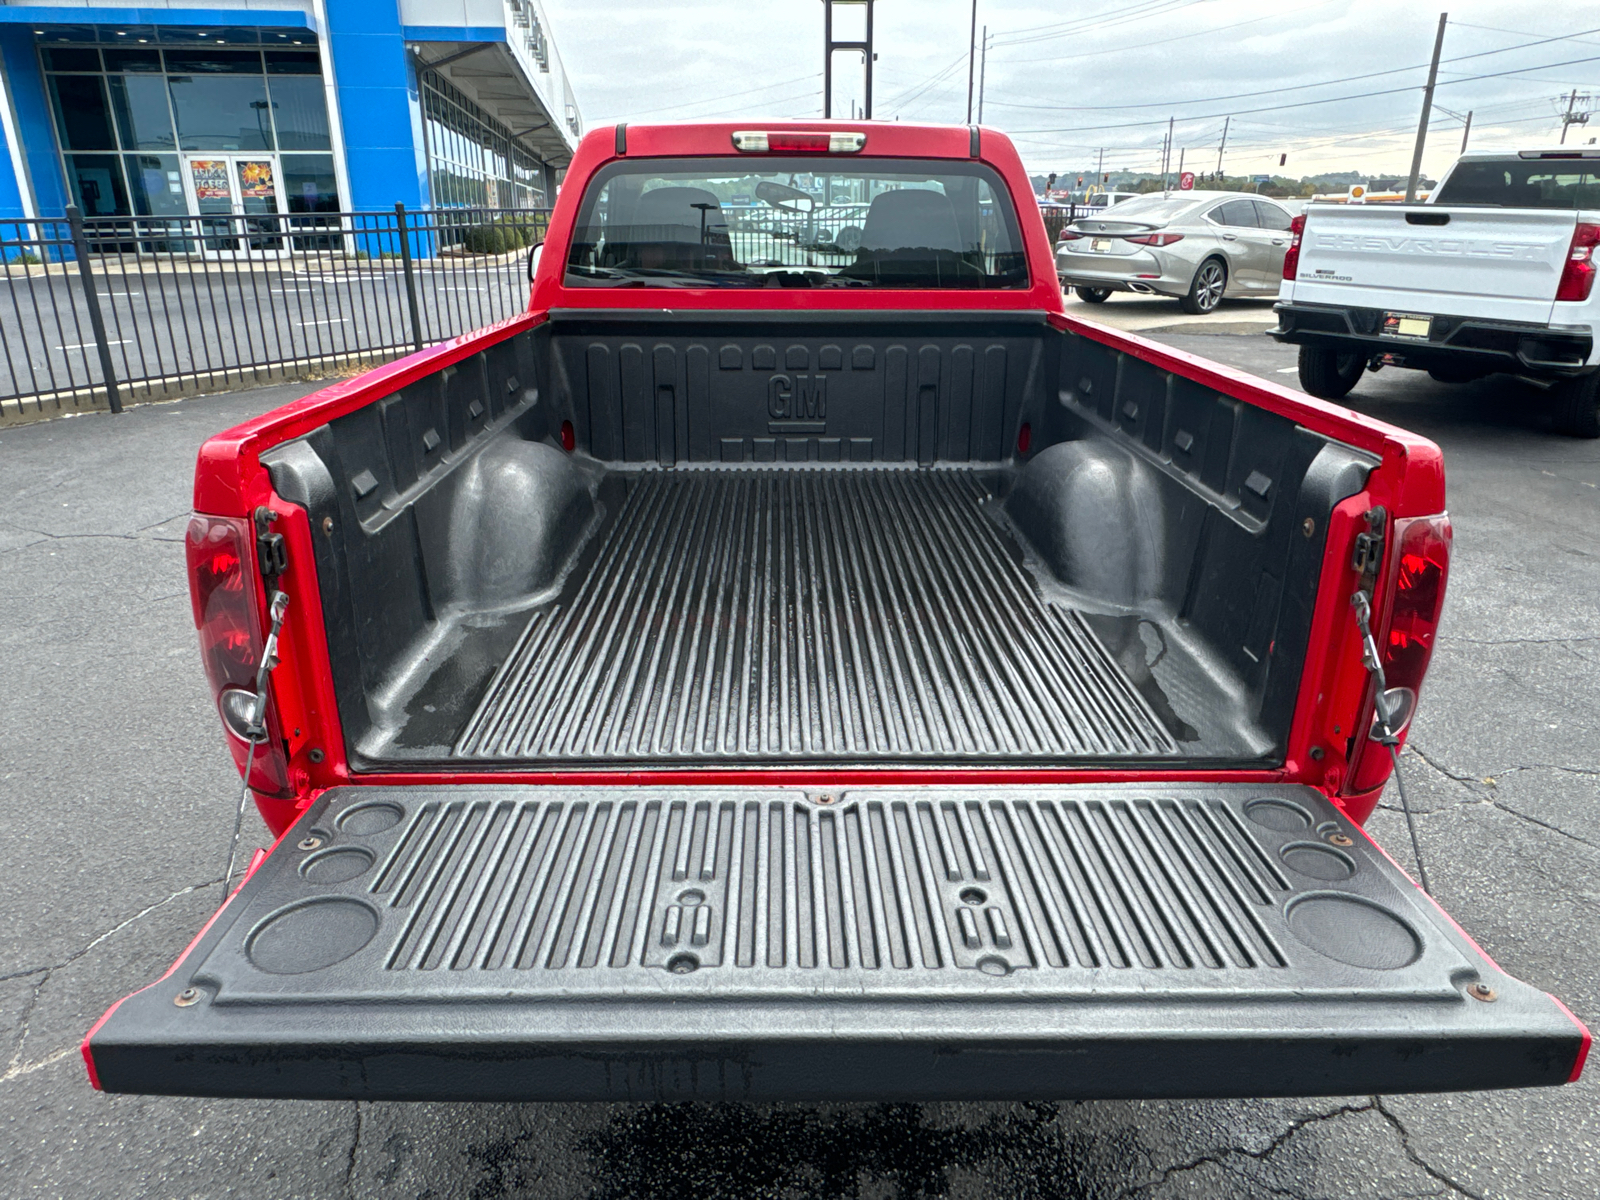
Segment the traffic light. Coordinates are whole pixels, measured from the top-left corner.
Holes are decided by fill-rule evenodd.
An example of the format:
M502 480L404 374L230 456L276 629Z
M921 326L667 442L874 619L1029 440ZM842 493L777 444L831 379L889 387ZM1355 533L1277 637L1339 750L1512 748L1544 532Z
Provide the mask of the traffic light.
M1053 172L1048 175L1046 186L1047 191L1053 187L1057 177L1056 173Z
M1103 174L1101 182L1105 184L1109 182L1109 174Z
M1083 176L1077 176L1077 184L1080 188L1083 184Z
M1286 159L1287 157L1286 152L1280 154L1280 159L1279 166L1282 167L1286 165Z

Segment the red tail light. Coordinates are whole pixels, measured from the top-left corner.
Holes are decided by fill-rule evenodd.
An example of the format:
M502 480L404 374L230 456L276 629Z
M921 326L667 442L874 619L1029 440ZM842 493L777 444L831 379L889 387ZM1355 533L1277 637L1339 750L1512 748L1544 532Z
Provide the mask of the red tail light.
M1291 239L1282 265L1282 279L1291 281L1296 280L1301 246L1306 220L1304 213L1293 216L1290 227Z
M1083 233L1066 229L1063 229L1057 236L1057 242L1059 242L1082 239L1085 235Z
M1174 233L1154 233L1145 235L1126 236L1124 240L1137 244L1159 247L1170 245L1182 240L1185 235Z
M1600 244L1600 225L1578 223L1574 232L1555 297L1557 301L1583 302L1589 299L1596 276L1594 257L1595 247Z
M1392 602L1388 626L1380 642L1386 685L1390 692L1406 688L1404 716L1408 722L1430 661L1444 597L1452 543L1452 529L1448 516L1440 516L1396 520L1394 536L1399 546L1390 587ZM1391 771L1392 761L1383 745L1362 736L1348 790L1356 794L1380 787ZM1409 726L1398 730L1403 743Z
M248 765L250 787L267 795L288 795L287 764L275 710L269 701L265 719L267 736L256 745L252 763L246 760L250 754L247 727L250 702L254 700L256 675L264 645L258 613L254 573L250 556L253 534L249 521L196 514L189 523L186 545L193 608L205 671L226 732L226 740L242 776Z

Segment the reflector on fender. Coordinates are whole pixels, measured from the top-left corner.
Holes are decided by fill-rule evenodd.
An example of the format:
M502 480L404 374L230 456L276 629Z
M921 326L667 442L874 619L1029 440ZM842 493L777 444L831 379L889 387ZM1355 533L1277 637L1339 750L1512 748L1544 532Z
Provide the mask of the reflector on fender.
M795 131L737 131L732 134L733 147L745 153L792 152L821 153L856 153L864 148L866 140L865 132L832 133L824 131L805 132Z

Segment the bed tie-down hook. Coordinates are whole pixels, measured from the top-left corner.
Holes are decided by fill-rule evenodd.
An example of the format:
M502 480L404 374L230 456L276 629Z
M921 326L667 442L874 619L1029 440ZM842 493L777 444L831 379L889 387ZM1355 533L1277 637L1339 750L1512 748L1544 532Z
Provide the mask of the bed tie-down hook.
M1357 536L1352 566L1360 573L1360 582L1350 601L1361 639L1362 662L1374 684L1374 722L1368 737L1387 749L1393 764L1393 773L1407 825L1422 890L1432 895L1412 812L1405 791L1398 752L1405 700L1399 695L1391 697L1377 643L1372 628L1372 597L1384 545L1385 511L1379 506L1367 513L1368 531Z

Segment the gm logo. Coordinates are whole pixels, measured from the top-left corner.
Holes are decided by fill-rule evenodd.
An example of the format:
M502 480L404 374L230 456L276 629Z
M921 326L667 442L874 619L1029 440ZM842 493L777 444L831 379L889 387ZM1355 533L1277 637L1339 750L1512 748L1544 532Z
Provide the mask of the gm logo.
M774 374L768 381L768 415L775 420L796 419L821 419L826 417L826 375L800 375Z

